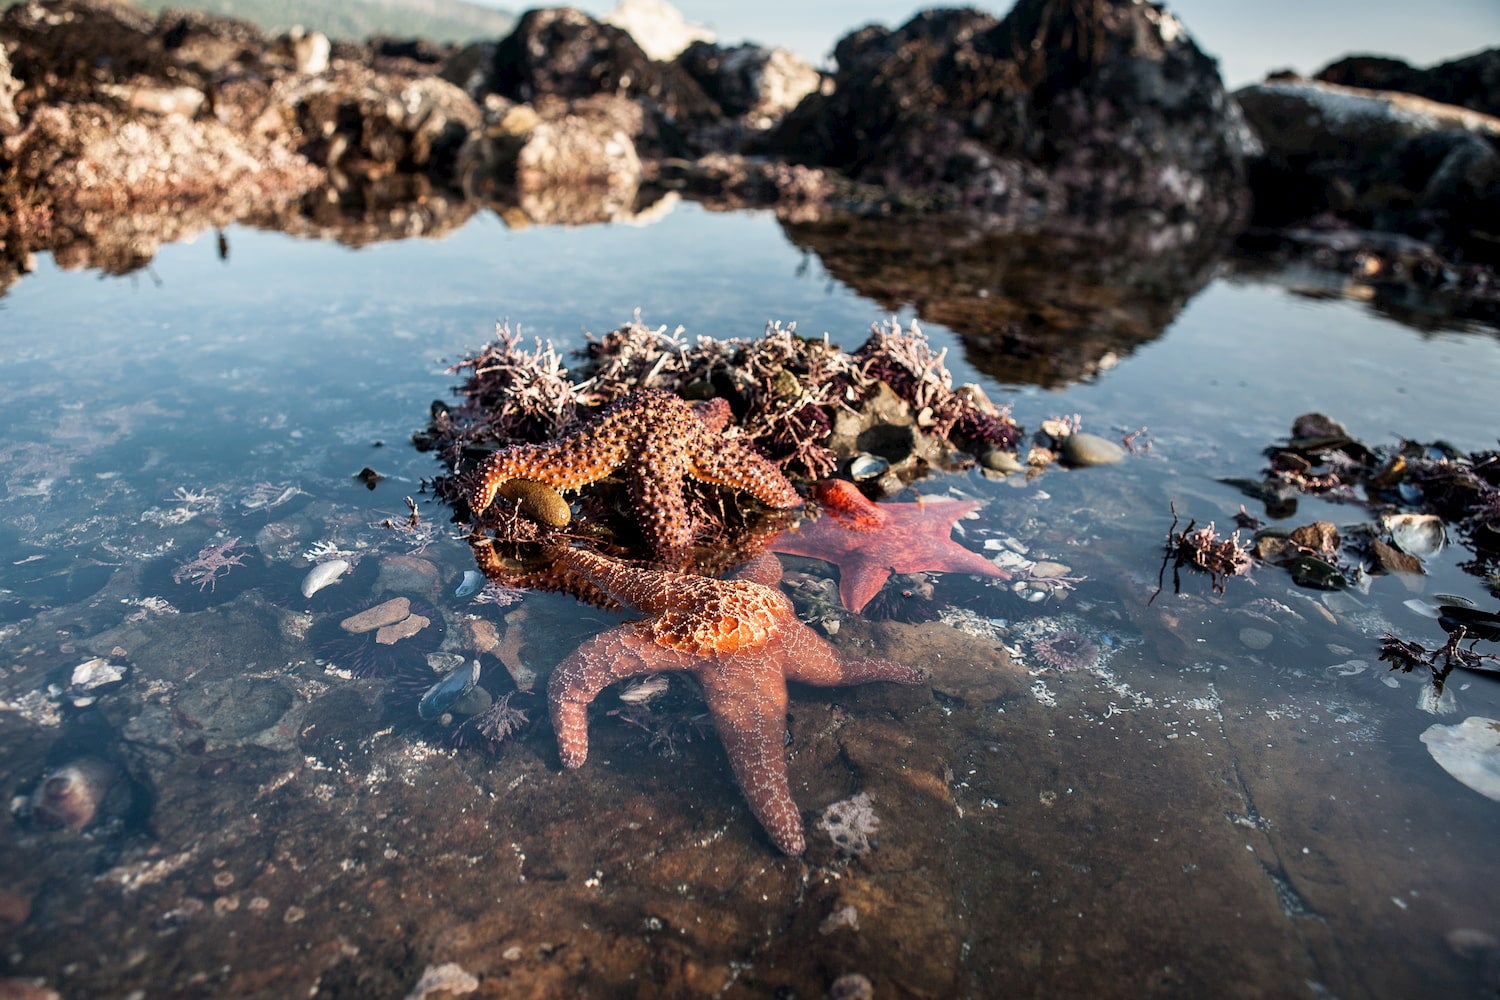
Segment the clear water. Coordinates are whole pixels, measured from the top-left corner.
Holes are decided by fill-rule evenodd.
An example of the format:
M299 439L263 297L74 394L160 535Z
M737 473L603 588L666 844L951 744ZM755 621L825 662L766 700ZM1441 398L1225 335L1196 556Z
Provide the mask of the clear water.
M1217 598L1200 576L1152 601L1170 509L1225 526L1246 499L1222 479L1253 478L1298 413L1323 410L1370 444L1441 438L1464 450L1495 447L1500 338L1482 327L1419 332L1354 303L1220 278L1210 283L1161 335L1091 382L1057 390L996 384L971 368L951 331L925 324L960 380L978 381L1026 427L1069 413L1105 437L1145 428L1149 448L1122 465L999 482L969 472L918 484L986 502L961 536L972 549L1009 537L1086 578L1068 598L1034 604L974 581L939 580L934 624L848 628L839 639L958 669L932 693L796 691L793 704L792 784L817 842L816 814L833 801L867 790L882 820L877 847L852 861L816 844L806 864L777 857L745 811L712 738L650 747L601 702L595 756L578 776L560 771L545 722L494 756L451 748L382 701L385 683L326 668L318 623L384 589L425 588L460 653L472 619L505 620L544 668L586 634L620 619L544 594L502 609L453 596L471 553L420 484L440 469L409 440L454 381L443 369L488 339L500 318L570 348L631 318L719 337L753 337L772 319L856 348L882 310L832 278L765 213L714 214L685 203L650 226L510 230L486 212L446 237L348 248L236 227L224 262L210 237L165 248L147 270L125 278L56 270L46 258L0 302L0 787L19 797L69 754L100 754L128 770L135 791L106 805L116 820L79 835L2 821L0 970L76 995L405 995L425 968L454 960L479 977L482 996L525 988L698 995L816 995L844 973L865 974L883 995L1146 995L1473 995L1497 988L1500 867L1492 846L1500 807L1441 771L1418 738L1430 725L1500 715L1500 683L1487 675L1455 675L1450 716L1423 710L1421 679L1389 674L1375 658L1386 628L1433 644L1440 633L1405 602L1447 593L1494 605L1455 545L1434 559L1420 594L1387 577L1355 601L1328 601L1264 566ZM135 672L86 712L59 708L72 667L94 655L128 658ZM257 548L207 589L172 581L172 571L206 545L234 536ZM297 589L320 542L364 556L346 580L308 600ZM1049 668L1039 650L1066 629L1088 636L1101 655L1078 671ZM1294 521L1360 522L1360 510L1304 499ZM1265 648L1245 644L1268 600L1279 603ZM401 531L408 495L420 503L422 531ZM370 490L354 477L366 466L386 477Z

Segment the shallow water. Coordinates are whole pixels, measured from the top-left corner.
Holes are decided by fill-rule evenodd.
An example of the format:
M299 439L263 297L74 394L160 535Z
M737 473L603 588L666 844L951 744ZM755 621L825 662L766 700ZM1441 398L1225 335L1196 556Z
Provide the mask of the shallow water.
M1223 479L1255 477L1298 413L1326 411L1369 444L1441 438L1464 450L1495 447L1500 337L1481 327L1415 331L1350 298L1307 297L1284 285L1219 276L1195 293L1163 334L1108 360L1091 380L1058 388L1002 384L969 361L955 332L924 322L959 381L978 381L1026 427L1069 413L1106 438L1144 429L1125 464L996 481L971 471L922 481L916 491L985 501L960 538L988 554L1008 539L1084 578L1069 596L1031 604L1004 588L944 577L915 622L872 624L842 615L837 641L933 669L933 690L796 690L790 731L794 793L810 822L807 863L778 857L739 799L716 741L691 725L696 695L676 681L668 698L685 723L666 738L635 725L607 695L594 710L594 755L580 772L563 774L545 720L490 755L449 743L387 696L388 681L349 677L327 623L397 593L431 603L445 649L471 653L476 620L497 623L539 674L594 630L622 619L552 595L454 595L473 559L459 529L420 486L441 469L409 441L454 381L443 369L488 339L500 318L570 348L631 318L719 337L753 337L772 319L856 348L883 308L836 280L767 213L713 214L686 202L650 225L511 231L486 212L444 238L348 248L236 227L222 261L211 238L165 248L147 270L124 278L38 268L0 302L0 786L14 797L67 758L101 756L120 774L102 822L80 834L0 821L0 969L73 995L405 995L426 968L454 961L479 978L480 995L564 992L820 996L841 974L862 973L881 995L1405 995L1493 991L1500 980L1500 868L1492 844L1500 807L1442 772L1418 737L1433 723L1500 715L1500 682L1456 673L1446 716L1420 708L1425 683L1376 661L1386 629L1433 644L1441 632L1405 603L1447 593L1494 605L1455 544L1434 559L1418 593L1383 577L1365 594L1326 598L1265 565L1216 596L1202 576L1153 597L1171 511L1226 527L1246 497ZM843 858L815 824L825 807L864 791L881 823L869 854ZM96 655L130 663L127 681L79 709L65 689L74 666ZM180 568L207 545L235 538L243 559L201 587ZM315 555L336 549L356 565L341 581L306 599L297 590ZM815 588L829 568L788 559L804 614L828 617ZM1288 524L1364 521L1361 509L1304 499ZM1075 665L1047 652L1060 632L1078 632L1098 653Z

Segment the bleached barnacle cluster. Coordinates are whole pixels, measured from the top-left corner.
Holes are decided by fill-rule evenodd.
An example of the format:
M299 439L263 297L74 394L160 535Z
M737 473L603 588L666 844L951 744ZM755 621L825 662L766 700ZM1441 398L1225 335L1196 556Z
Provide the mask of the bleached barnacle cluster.
M850 798L833 803L825 808L818 822L818 828L826 833L841 852L851 856L863 856L872 849L871 839L878 831L879 819L874 810L872 798L868 792L861 792Z

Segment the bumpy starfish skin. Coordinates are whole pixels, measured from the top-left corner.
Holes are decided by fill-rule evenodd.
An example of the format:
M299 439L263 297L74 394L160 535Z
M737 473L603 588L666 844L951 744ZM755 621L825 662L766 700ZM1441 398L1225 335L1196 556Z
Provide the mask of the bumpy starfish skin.
M772 551L821 559L839 565L840 597L846 608L859 613L880 590L892 572L909 573L929 571L958 572L1008 579L1009 574L982 556L966 549L951 539L951 528L959 519L978 508L979 504L952 500L921 500L915 503L876 505L863 496L853 484L842 480L824 480L813 491L826 512L824 517L786 532L771 544Z
M784 747L788 680L824 686L880 681L920 684L923 673L886 659L846 656L796 618L790 601L776 589L746 580L719 580L676 573L636 569L581 550L568 550L562 558L622 603L650 614L650 618L626 623L589 639L556 668L549 683L549 704L564 766L578 768L587 756L587 707L599 692L616 680L670 670L686 671L697 677L736 778L752 811L778 848L789 855L799 855L806 849L802 817L791 794Z
M785 509L801 505L801 497L773 464L739 441L721 436L730 416L727 402L716 399L699 410L668 391L639 389L609 405L590 423L558 441L511 446L490 454L475 471L468 500L476 518L490 506L499 490L508 480L525 479L561 490L575 490L626 468L631 499L648 544L660 558L677 558L690 547L694 531L683 494L683 478L732 487L748 493L768 506Z

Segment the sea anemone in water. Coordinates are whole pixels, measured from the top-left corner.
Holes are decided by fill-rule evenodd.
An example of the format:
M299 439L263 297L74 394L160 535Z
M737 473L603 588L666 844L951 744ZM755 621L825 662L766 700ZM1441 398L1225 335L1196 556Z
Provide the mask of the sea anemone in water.
M1033 641L1031 645L1031 653L1042 666L1062 672L1071 672L1092 669L1100 663L1100 648L1093 640L1075 629L1064 629Z

